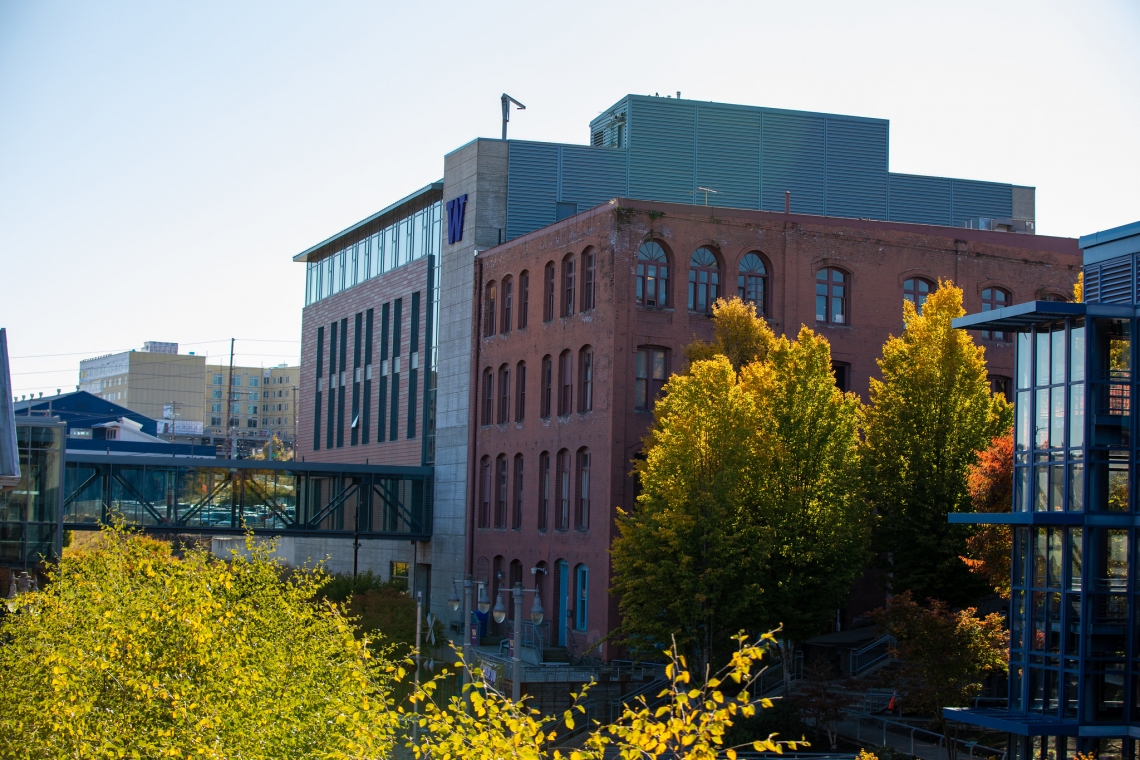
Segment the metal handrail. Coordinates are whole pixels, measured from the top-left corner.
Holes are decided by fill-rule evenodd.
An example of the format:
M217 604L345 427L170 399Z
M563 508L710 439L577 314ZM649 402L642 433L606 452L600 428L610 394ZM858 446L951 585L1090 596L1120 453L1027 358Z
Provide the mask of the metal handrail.
M848 675L856 676L885 659L889 656L890 647L893 643L892 636L884 635L849 653L849 662Z
M945 738L942 734L904 723L846 708L842 712L855 718L856 726L856 741L862 741L861 730L863 721L867 720L879 722L882 727L882 746L890 746L887 742L888 727L893 727L896 733L910 734L910 754L915 757L915 735L917 734L935 738L933 744L941 748L945 748ZM973 759L975 749L979 750L988 755L996 756L1005 760L1007 751L986 746L976 742L965 742L956 738L951 738L955 743L968 749L968 756Z

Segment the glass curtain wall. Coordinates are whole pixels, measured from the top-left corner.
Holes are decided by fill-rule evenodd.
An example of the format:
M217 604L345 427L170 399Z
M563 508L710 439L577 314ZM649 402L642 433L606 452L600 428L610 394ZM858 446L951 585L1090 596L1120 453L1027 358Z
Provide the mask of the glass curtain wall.
M1135 480L1137 449L1131 434L1132 367L1135 361L1132 319L1089 316L1039 325L1018 335L1014 489L1014 512L1031 513L1027 527L1013 526L1010 671L1010 710L1063 722L1116 725L1140 721L1140 612L1130 560L1137 555Z
M390 224L319 260L307 262L305 306L310 305L340 292L345 289L429 255L439 255L441 249L442 217L442 201L437 201L424 208L397 219Z
M16 417L16 429L21 478L16 488L0 493L0 565L27 568L56 559L61 548L61 536L59 530L59 514L62 482L64 425L23 423Z

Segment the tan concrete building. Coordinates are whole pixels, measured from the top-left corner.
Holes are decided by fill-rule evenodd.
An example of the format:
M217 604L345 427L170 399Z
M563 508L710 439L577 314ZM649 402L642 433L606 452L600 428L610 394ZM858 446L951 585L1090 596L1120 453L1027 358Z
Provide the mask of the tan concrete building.
M78 388L159 421L168 421L178 437L198 437L202 435L205 417L202 390L205 358L191 354L178 354L167 351L130 351L83 360L80 364Z
M227 427L232 430L241 448L253 445L260 445L275 435L281 440L291 443L295 432L294 398L299 377L299 367L284 365L271 368L236 366L231 369L228 365L205 365L204 435L218 445L226 438Z

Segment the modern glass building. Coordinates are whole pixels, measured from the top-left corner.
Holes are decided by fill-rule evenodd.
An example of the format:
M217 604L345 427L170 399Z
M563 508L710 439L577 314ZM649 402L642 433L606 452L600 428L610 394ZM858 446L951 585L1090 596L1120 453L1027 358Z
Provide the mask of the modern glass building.
M1140 325L1140 301L1136 287L1136 260L1140 253L1140 223L1081 238L1087 283L1085 303L1029 302L956 319L956 328L1017 332L1014 496L1009 514L951 514L951 522L1010 525L1013 537L1009 698L1006 709L956 709L948 711L961 722L1009 733L1012 758L1061 758L1092 751L1100 757L1135 758L1140 729L1140 589L1133 564L1140 568L1140 501L1137 497L1137 437L1132 434L1139 353L1134 338Z
M20 470L19 479L14 489L0 491L0 566L28 570L59 559L62 549L62 525L61 514L64 453L63 444L66 426L53 418L33 419L17 421L15 428ZM6 586L0 593L7 593Z

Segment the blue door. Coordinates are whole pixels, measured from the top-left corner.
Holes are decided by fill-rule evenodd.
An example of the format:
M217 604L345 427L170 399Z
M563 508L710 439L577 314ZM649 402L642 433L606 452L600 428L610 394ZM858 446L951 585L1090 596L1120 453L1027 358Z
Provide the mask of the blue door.
M566 561L557 561L558 574L557 623L556 646L566 646L566 630L569 624L568 611L569 567Z

